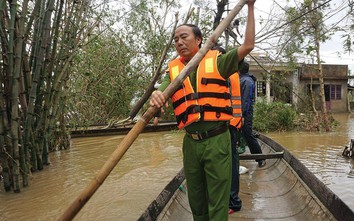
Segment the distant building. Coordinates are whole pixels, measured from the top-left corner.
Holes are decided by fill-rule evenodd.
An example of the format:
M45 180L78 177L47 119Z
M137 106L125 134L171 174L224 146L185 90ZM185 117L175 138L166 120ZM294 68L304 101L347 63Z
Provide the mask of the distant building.
M249 61L250 65L250 72L257 78L256 93L256 97L263 97L269 102L276 101L280 101L293 104L299 109L303 104L309 104L311 93L311 84L314 96L318 98L320 93L320 85L317 65L309 64L298 64L292 68L286 63L274 62L269 59L258 55L259 56L254 56L257 61ZM350 103L348 93L348 65L322 64L322 70L324 78L324 85L326 105L329 112L337 113L350 111ZM317 98L316 109L321 110L321 101Z
M347 104L348 80L348 65L334 65L322 64L322 69L324 80L324 88L326 105L328 111L335 112L347 112L348 110ZM319 96L320 87L319 78L319 72L316 65L303 65L301 69L300 79L300 83L303 90L310 92L311 79L315 96ZM319 104L316 104L316 106L319 110Z
M348 84L348 93L347 97L348 101L348 111L350 112L354 112L354 86L352 86Z

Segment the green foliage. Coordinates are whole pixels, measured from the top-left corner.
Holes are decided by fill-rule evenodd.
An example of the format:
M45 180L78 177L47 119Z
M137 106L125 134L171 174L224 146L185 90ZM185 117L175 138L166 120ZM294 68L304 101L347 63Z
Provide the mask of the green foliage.
M134 73L131 68L129 47L117 36L106 35L96 35L86 46L85 49L78 54L75 59L75 63L74 74L70 82L70 97L69 101L72 108L70 112L75 114L73 119L75 123L80 125L85 124L90 124L105 123L108 119L116 117L119 118L124 117L128 114L130 107L130 103L139 87L140 81L139 73Z
M256 102L254 112L254 116L253 125L254 129L262 132L277 131L283 131L290 130L294 129L295 124L294 123L295 118L296 114L295 108L291 105L286 103L277 102L267 103L266 101L262 100Z
M324 22L325 19L324 14L329 6L325 4L320 7L319 6L325 2L323 1L318 1L304 0L295 7L291 7L285 8L285 12L286 20L290 22L288 30L284 36L281 41L284 49L282 54L283 54L287 61L296 62L299 54L304 54L311 57L315 57L315 52L319 49L316 43L323 42L329 39L335 30L336 29L329 29L325 27Z
M127 118L130 111L143 94L150 83L161 58L161 55L171 34L171 29L173 22L168 16L168 12L173 9L177 10L179 4L175 1L155 1L142 0L138 1L129 2L128 7L120 9L116 17L113 13L104 19L117 24L100 32L96 31L94 35L90 36L86 45L82 49L76 58L75 67L75 74L71 80L70 113L74 113L71 124L86 125L110 122L121 119ZM166 63L174 54L174 50L171 48L167 56ZM143 112L148 108L144 106L141 111Z
M297 130L304 131L325 131L324 117L323 113L317 115L312 111L310 106L302 107L302 111L296 111L294 106L286 103L278 102L267 103L264 99L256 102L254 112L253 128L258 131L262 132L281 131ZM338 126L338 122L329 114L328 115L329 123L331 130Z

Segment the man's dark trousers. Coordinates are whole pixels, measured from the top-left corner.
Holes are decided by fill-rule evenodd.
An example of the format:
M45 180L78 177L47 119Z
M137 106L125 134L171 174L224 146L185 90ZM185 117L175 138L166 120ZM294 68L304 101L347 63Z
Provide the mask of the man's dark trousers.
M229 208L235 211L239 211L240 210L242 206L242 202L238 195L239 191L239 155L237 149L237 129L233 126L229 125L229 129L231 137L232 155L232 175L231 188L230 195Z
M244 137L249 148L251 153L254 154L261 154L262 152L261 148L256 138L253 133L252 126L253 128L253 113L251 112L244 118L244 122L242 126L242 134ZM262 160L256 160L257 162Z

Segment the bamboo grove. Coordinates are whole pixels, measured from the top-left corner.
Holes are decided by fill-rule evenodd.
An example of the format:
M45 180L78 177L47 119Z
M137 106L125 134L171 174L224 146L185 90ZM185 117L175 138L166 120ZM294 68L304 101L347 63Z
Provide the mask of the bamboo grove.
M4 186L6 191L20 192L21 182L23 186L28 186L30 172L43 169L44 165L49 164L48 153L52 148L67 148L68 140L64 139L68 133L66 127L65 111L66 87L71 72L70 67L73 57L79 46L78 39L86 34L83 27L88 26L91 21L82 20L86 17L90 17L87 8L88 2L83 1L45 0L23 1L9 0L0 0L0 23L1 55L0 59L1 71L1 87L0 106L1 110L0 125L0 163L3 169Z

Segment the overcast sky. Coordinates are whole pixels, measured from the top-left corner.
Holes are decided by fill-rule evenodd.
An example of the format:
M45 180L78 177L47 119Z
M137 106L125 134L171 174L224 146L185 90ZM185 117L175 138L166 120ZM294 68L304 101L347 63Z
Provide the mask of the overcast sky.
M343 47L343 41L342 36L345 32L336 32L331 38L331 39L326 41L326 43L321 44L321 59L330 64L346 64L354 66L354 56L344 52ZM331 27L336 23L341 20L343 20L339 25L350 24L343 19L343 17L346 17L348 10L347 11L348 0L330 0L331 11L325 16L331 17L326 20L326 26ZM266 18L271 10L271 5L277 4L282 7L286 6L290 4L294 5L295 3L300 1L288 0L290 1L282 0L275 0L277 1L269 0L257 0L255 5L256 9L255 11L256 17L261 16Z
M343 46L343 39L340 38L345 32L338 32L332 36L330 40L320 46L321 48L321 59L325 61L325 63L330 64L347 64L354 74L354 58L353 54L344 53ZM269 15L274 13L281 12L281 8L291 4L293 7L296 2L300 2L300 0L257 0L255 4L256 30L257 28L259 31L261 25L257 24L261 15L264 19L268 19ZM326 20L326 24L329 28L335 23L342 19L346 15L348 6L348 0L330 0L331 11L325 14L331 18ZM282 17L278 18L271 17L273 23L285 23L285 20L283 21ZM237 0L230 0L230 7L234 7L239 1ZM346 27L348 27L350 23L343 20L339 25L343 26L345 24L348 24ZM247 5L242 9L241 14L247 13ZM211 1L211 5L214 4L216 8L215 1ZM272 6L277 8L272 11ZM194 0L189 0L190 4ZM188 4L185 6L189 8ZM241 32L245 30L240 29Z

